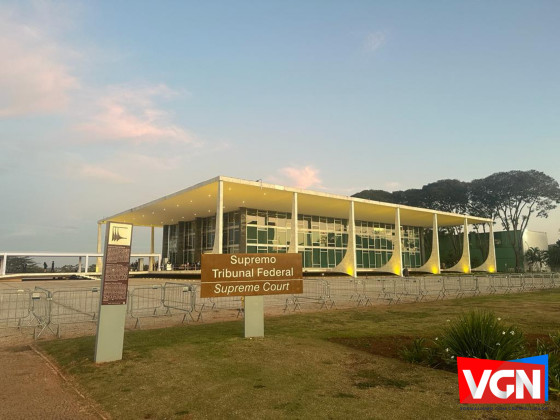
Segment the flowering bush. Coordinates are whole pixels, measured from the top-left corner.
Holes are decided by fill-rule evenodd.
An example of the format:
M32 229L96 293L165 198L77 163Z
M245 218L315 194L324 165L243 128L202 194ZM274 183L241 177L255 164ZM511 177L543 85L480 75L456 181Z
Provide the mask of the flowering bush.
M444 360L450 363L455 363L457 357L479 358L497 360L510 360L523 357L525 350L525 340L521 331L516 326L506 326L501 323L501 318L497 318L492 312L484 311L471 311L448 325L437 342L440 348Z

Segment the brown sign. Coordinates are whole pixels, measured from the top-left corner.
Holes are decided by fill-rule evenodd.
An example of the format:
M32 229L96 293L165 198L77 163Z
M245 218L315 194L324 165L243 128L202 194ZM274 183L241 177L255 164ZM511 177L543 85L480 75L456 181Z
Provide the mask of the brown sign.
M302 260L301 254L290 253L292 254L203 254L201 262L201 297L253 296L258 295L287 294L294 294L303 293Z
M104 258L102 282L102 305L119 305L126 304L127 300L128 281L131 247L132 225L128 224L114 223L109 223L107 227L107 240Z

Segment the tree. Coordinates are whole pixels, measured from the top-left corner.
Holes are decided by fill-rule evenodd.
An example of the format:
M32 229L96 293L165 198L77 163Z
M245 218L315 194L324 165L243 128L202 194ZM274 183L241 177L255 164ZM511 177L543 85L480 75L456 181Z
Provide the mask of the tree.
M548 217L548 213L560 203L560 188L557 181L545 174L536 170L522 171L515 170L495 173L485 178L474 180L468 183L452 179L441 180L425 185L420 189L411 189L402 191L388 192L381 190L365 190L353 196L369 199L462 214L468 214L500 221L502 226L512 237L517 270L521 269L523 258L522 238L531 217ZM449 235L453 252L448 256L449 262L460 258L462 226L441 228L442 233ZM488 254L488 247L484 241L480 241L483 246L483 255ZM474 229L478 234L481 226L475 225ZM482 224L482 232L486 233L486 225Z
M504 230L512 233L513 241L513 246L516 262L516 269L520 269L522 260L522 237L532 216L548 218L548 214L560 201L560 188L558 182L549 176L536 170L522 171L512 171L495 173L485 178L472 181L470 193L471 208L479 209L486 216L490 215L493 220L498 219L501 223Z
M548 251L541 250L537 247L530 247L525 254L525 259L529 267L529 270L532 272L534 268L537 268L537 272L541 270L543 264L546 264L548 257Z
M560 268L560 240L559 240L554 244L549 246L548 255L548 263L551 269L554 270L559 270Z
M396 203L395 199L392 193L382 190L373 190L364 190L360 192L353 195L355 197L362 198L370 200L391 203Z
M43 271L31 257L23 256L8 256L7 261L6 269L6 273L25 273L23 272L31 273Z

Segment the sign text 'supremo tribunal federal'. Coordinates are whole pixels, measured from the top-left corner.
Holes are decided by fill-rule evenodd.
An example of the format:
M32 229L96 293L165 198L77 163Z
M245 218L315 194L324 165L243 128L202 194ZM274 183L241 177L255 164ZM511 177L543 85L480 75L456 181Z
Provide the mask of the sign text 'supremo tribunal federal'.
M298 294L303 292L302 263L301 254L203 254L201 264L201 297L251 296L277 294Z

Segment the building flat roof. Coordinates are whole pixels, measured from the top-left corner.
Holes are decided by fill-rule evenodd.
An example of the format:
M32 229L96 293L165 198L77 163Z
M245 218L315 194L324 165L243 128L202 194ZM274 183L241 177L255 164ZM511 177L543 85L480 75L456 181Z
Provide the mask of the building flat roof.
M230 212L243 207L262 210L292 212L292 193L298 192L298 213L348 219L349 213L349 202L354 201L355 220L370 221L395 224L395 208L400 208L401 225L432 227L434 213L438 215L438 225L443 227L462 225L466 217L468 224L492 223L491 219L381 202L352 197L294 188L256 181L252 181L222 176L219 176L133 208L99 220L99 224L111 221L129 223L139 226L156 226L171 225L183 221L191 221L199 217L208 217L216 214L219 181L223 181L223 198L224 212Z

